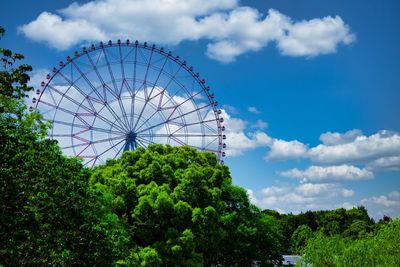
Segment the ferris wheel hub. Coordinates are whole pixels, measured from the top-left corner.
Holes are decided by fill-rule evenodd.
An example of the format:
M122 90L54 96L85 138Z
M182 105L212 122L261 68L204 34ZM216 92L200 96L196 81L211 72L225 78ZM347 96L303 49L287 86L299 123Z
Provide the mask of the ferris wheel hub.
M137 140L136 142L137 135L134 131L130 131L130 132L126 134L126 141L124 149L124 151L133 151L137 146Z

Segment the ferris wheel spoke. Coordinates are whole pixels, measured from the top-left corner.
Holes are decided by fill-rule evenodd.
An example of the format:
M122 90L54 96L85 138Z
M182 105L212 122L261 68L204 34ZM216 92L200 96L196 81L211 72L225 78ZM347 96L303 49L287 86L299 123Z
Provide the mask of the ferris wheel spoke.
M121 89L118 95L118 101L120 109L121 110L123 119L126 126L128 130L130 130L129 125L129 123L127 119L127 114L124 106L122 102L121 95L123 89L124 81L125 81L124 79L121 85Z
M149 95L147 95L147 78L151 62L153 54L153 50L151 50L149 60L147 62L146 70L144 78L144 84L145 84L144 88L145 92L145 100L148 101Z
M152 97L151 98L154 89L159 79L168 60L168 57L165 57L165 59L161 68L154 83L149 96L149 100L147 101L150 101L156 97L160 94L156 94L156 96ZM157 109L156 112L155 112L140 125L138 129L139 129L151 119L156 113L157 115ZM164 92L166 89L165 87L162 91ZM162 101L162 97L160 97L160 101ZM160 107L160 102L159 105ZM133 128L134 129L137 127ZM136 124L137 126L137 123Z
M110 112L117 121L120 121L117 119L118 117L110 108L107 101L107 97L106 90L108 90L115 98L119 98L118 97L112 89L108 87L101 76L97 67L94 63L93 60L89 54L90 53L86 53L87 56L98 78L102 84L104 97L103 97L105 101L101 103L106 106L108 111ZM123 128L125 127L119 123L119 125Z
M188 145L188 144L178 138L174 136L171 136L171 139L178 143L178 144L183 145Z
M56 105L54 105L45 101L41 100L39 102L44 104L55 109L55 110L59 110L71 115L75 116L76 114L76 113L69 110Z
M126 140L124 139L115 144L110 147L104 151L99 154L93 157L97 157L97 158L103 155L112 149L120 144L124 141ZM94 158L92 159L85 164L89 164L92 161L94 160Z
M104 58L106 62L107 68L109 72L111 79L112 83L114 87L115 92L117 92L118 91L116 83L113 72L112 71L110 61L108 59L107 53L104 47L102 47L103 55L104 53Z
M138 134L137 137L169 137L173 136L178 137L213 137L217 137L220 135L216 134L198 134L194 133L184 134L177 134L171 133L173 134Z
M78 71L81 76L91 88L94 93L99 97L100 100L102 97L98 91L92 83L87 77L85 73L83 72L82 71L77 64L73 61L72 62L72 66ZM88 95L87 93L86 95Z
M136 129L138 122L138 120L136 123L134 128L133 126L133 129L134 131L139 130L143 127L143 125L147 123L150 119L160 111L163 106L165 106L165 103L161 106L162 99L164 95L164 94L169 86L175 78L177 74L178 74L182 67L182 65L180 65L178 69L173 75L168 82L165 88L163 88L163 90L155 96L153 97L155 97L161 94L160 100L158 106L158 107L155 112L151 114L147 120L140 125L138 129ZM159 75L163 71L165 64L164 64L162 69L160 70ZM171 96L168 101L165 102L169 102L172 98ZM145 106L144 106L141 113L142 114L145 107ZM146 101L145 105L146 105L147 101ZM159 79L158 77L157 79ZM153 88L154 90L154 87Z
M60 95L64 98L64 97L79 107L83 108L84 109L89 112L93 112L95 111L93 107L93 105L91 105L92 109L90 109L80 103L71 97L67 95L67 92L64 93L59 90L51 85L50 85L47 87L51 90L48 92L54 91ZM89 97L87 95L85 99ZM88 102L90 102L89 100Z
M103 139L94 141L90 141L83 143L75 144L68 146L62 147L62 149L67 149L79 147L84 146L88 144L90 145L99 144L101 143L113 141L122 139L126 139L126 136L124 135L122 136L121 136L110 138ZM70 135L66 135L62 137L71 137Z
M95 65L92 58L89 53L86 53L86 55L92 67L96 74L102 85L105 85L105 83L99 72L99 71L96 65L97 63ZM103 90L103 94L104 94L103 98L106 102L107 101L106 94L104 90L104 87Z
M189 101L191 101L191 103L194 107L198 117L199 121L205 120L203 119L201 115L199 108L198 110L198 105L195 103L194 98L200 94L205 90L203 89L194 94L189 94L191 93L187 90L186 86L182 85L179 81L177 78L175 82L180 85L180 88L172 95L170 97L167 102L163 104L163 107L175 97L173 96L177 96L178 92L182 91L182 88L189 97L184 101L179 104L180 107ZM175 113L177 109L174 109L170 115L170 117ZM204 128L202 124L201 126L203 131L204 131ZM182 118L185 122L185 118L183 116ZM192 88L193 90L193 86L192 84ZM211 109L211 104L210 107Z
M121 69L122 79L125 80L125 73L124 64L122 56L122 51L120 43L118 46L119 48L119 57Z
M165 88L163 88L162 92L162 96L163 96L167 89L174 79L181 69L182 67L182 65L180 65L178 69L173 75L168 82ZM140 117L139 115L140 118L146 106L149 101L146 101L145 104L140 113ZM134 127L133 126L133 131L136 131L136 128L138 124L139 120L137 120ZM140 129L143 125L145 123L142 123L139 128ZM156 114L154 114L150 117L152 117ZM154 112L156 113L159 111ZM162 72L162 70L159 71ZM153 86L153 88L152 91L154 88ZM163 67L164 69L164 66Z
M115 158L120 154L124 147L123 144L119 149L118 151L113 158L113 159L117 159Z
M150 140L145 138L137 137L137 141L141 143L141 144L145 143L150 144L156 144L156 143Z
M164 103L164 104L160 106L161 100L160 98L160 101L158 109L143 123L139 126L137 130L140 130L143 125L151 119L155 115L162 110L165 110L164 106L168 103L174 100L173 99L173 98L179 90L173 95L168 97L170 98ZM197 92L198 93L192 95L184 101L174 106L174 108L169 117L169 118L176 112L177 108L181 106L187 102L187 101L191 100L193 105L197 110L198 106L194 103L193 99L203 91L204 90ZM198 109L197 111L199 111Z
M101 128L90 125L81 125L73 123L66 122L55 120L46 120L53 124L58 124L67 126L71 126L73 128L77 127L75 128L87 129L87 130L100 132L113 134L117 135L121 134L125 134L124 132Z
M92 98L84 92L74 83L70 80L61 72L59 72L60 76L62 77L73 87L89 102ZM115 114L113 110L110 110L110 108L107 103L104 103L107 108L114 117L118 123L122 127L119 129L124 129L124 127L119 120L117 115ZM42 103L44 103L50 106L54 107L72 115L74 115L72 112L62 108L61 107L52 105L49 103L42 101ZM111 122L105 119L97 113L97 116L106 122L107 121L109 123ZM82 107L83 107L83 105L79 106ZM93 89L93 84L92 87Z
M207 143L208 144L204 146L207 147L214 143L214 142L218 140L219 136L217 137L211 141Z
M196 112L196 110L192 110L194 111L187 112L180 115L171 119L170 118L165 121L158 123L147 128L136 132L138 134L143 132L157 127L170 122L177 119L181 118L194 112ZM202 107L196 109L200 110L204 108L205 108L211 104L208 104ZM203 122L198 122L201 123ZM184 125L186 126L185 123Z
M102 47L102 50L104 54L104 58L106 62L107 68L109 72L114 89L114 91L117 95L116 96L120 109L123 114L123 121L120 121L126 126L124 126L127 131L130 129L129 126L128 122L126 120L126 113L121 100L121 95L118 89L114 75L113 71L112 70L110 62L108 58L107 53L104 47ZM119 119L118 119L119 121L121 120Z
M56 104L57 106L57 102L54 97L52 90L49 90L49 94L55 106Z
M157 108L156 112L154 112L140 125L136 131L138 131L152 119L159 111ZM162 114L161 112L160 114Z
M135 116L135 107L136 89L136 80L137 62L137 45L135 45L134 61L133 68L133 87L132 85L133 91L133 98L131 102L131 112L130 125L130 129L134 130L133 129L133 125Z
M92 144L88 144L75 156L79 156L78 157Z
M123 103L122 104L121 96L122 86L120 91L119 89L118 91L118 87L115 80L114 74L112 70L111 65L106 52L105 51L104 47L102 48L104 55L104 57L106 62L107 68L109 72L114 89L117 94L116 97L117 100L121 111L123 116L123 122L122 123L124 124L127 131L130 129L129 124L126 117L126 114Z
M138 139L137 141L142 147L146 148L147 146L148 145L144 142ZM148 142L148 144L149 144L149 143Z
M87 77L73 61L73 66L77 69L80 74L88 84L91 88L93 92L95 92L98 97L101 98L101 96L98 91L90 81ZM108 102L104 102L104 103L108 110L112 113L114 117L119 123L122 128L124 128L128 129L128 125L122 125L123 123L113 109L109 107ZM122 112L123 107L121 107L122 105L121 100L119 95L118 94L117 98ZM105 56L109 70L112 73L107 57ZM110 75L112 76L113 83L115 83L114 77L111 73Z
M62 78L67 82L69 83L70 87L74 87L83 97L85 97L88 95L79 87L71 80L67 77L60 71L59 73Z

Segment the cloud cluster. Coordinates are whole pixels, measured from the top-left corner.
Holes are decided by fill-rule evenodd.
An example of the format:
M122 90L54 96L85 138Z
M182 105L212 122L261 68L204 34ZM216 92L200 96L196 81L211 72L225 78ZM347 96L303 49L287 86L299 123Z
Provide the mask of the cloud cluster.
M400 135L398 132L383 130L369 136L364 135L360 130L356 129L344 133L330 132L321 134L320 139L322 143L314 147L311 147L297 140L290 141L274 138L261 130L267 128L267 123L259 119L249 127L256 132L249 131L246 122L237 118L232 118L225 110L223 116L227 119L226 124L227 132L228 156L236 156L241 155L247 151L261 147L266 147L268 151L265 156L265 160L270 161L300 160L304 159L312 161L312 165L305 169L301 169L295 168L278 172L279 175L287 177L295 178L303 182L311 182L318 183L332 181L366 180L374 178L374 172L388 170L400 170Z
M344 133L332 132L323 133L320 137L321 144L312 147L296 140L289 141L271 138L265 159L269 161L276 160L297 160L304 159L312 164L304 169L295 168L277 172L281 176L297 179L300 184L287 186L273 186L265 188L259 192L253 192L252 197L255 202L264 208L270 208L293 212L297 212L316 209L332 209L340 207L350 208L359 205L366 206L374 218L380 218L384 215L397 216L400 212L400 193L396 191L389 194L370 197L353 204L349 202L339 203L343 197L348 198L354 196L355 191L343 187L342 183L346 181L364 180L373 179L376 171L400 171L400 133L392 131L383 130L368 136L363 134L360 130L355 129Z
M396 156L400 154L400 137L399 133L383 130L375 134L368 136L360 135L354 138L354 140L343 143L339 143L331 145L322 144L310 149L309 156L313 161L322 164L338 164L351 162L356 163L364 163L386 157Z
M251 127L256 129L265 130L267 127L268 129L268 123L260 119L256 121Z
M296 168L279 172L281 176L296 178L305 181L319 182L324 181L359 180L370 179L374 177L373 171L384 170L400 170L400 134L393 131L383 130L369 136L365 136L360 130L355 129L345 133L329 132L325 133L320 136L321 144L311 148L304 144L296 140L289 141L274 139L273 138L269 146L270 150L266 154L266 160L309 159L314 164L306 169L302 170ZM361 168L353 165L365 166Z
M372 172L364 168L359 168L354 166L343 164L345 165L331 166L326 167L318 166L311 166L304 170L300 170L296 168L278 173L282 176L300 179L304 182L309 181L315 182L328 181L356 180L361 180L370 179L374 177Z
M351 209L351 208L362 205L368 209L370 216L377 220L385 216L396 217L400 212L400 191L395 191L391 192L386 195L381 195L369 197L356 202L348 201L343 202L343 198L350 199L356 194L353 190L345 188L341 185L337 183L327 183L319 184L305 183L297 186L289 185L276 185L264 188L258 192L248 189L247 191L251 201L255 204L262 208L269 209L273 209L283 213L291 212L296 213L304 212L308 210L334 209L339 208Z
M360 204L366 206L370 213L374 214L373 218L377 219L382 218L384 215L393 217L394 216L399 216L400 212L400 191L393 191L386 195L373 196L368 198L365 198L360 201Z
M224 125L226 128L226 142L227 146L226 153L228 157L241 155L249 150L255 149L259 147L266 147L272 142L272 138L265 133L258 130L254 132L249 132L245 129L247 129L246 122L240 119L231 117L226 110L222 110L222 116L225 120Z
M299 21L294 21L287 16L271 8L265 16L253 7L240 6L238 0L217 0L211 1L189 0L156 0L152 1L140 0L99 0L79 4L75 2L64 9L59 10L59 14L43 12L34 20L20 27L20 31L34 41L46 43L50 46L63 51L84 42L121 38L137 39L162 44L177 44L186 40L192 41L204 39L208 41L206 54L211 58L226 63L234 61L236 57L244 53L259 50L274 42L281 54L289 56L301 56L312 57L336 52L338 44L350 45L356 38L346 23L338 16Z
M303 158L305 157L308 149L308 147L302 143L296 140L291 141L287 141L279 139L274 139L269 147L270 149L265 158L265 159L270 160L285 160Z
M283 160L294 158L290 154L286 157L284 152L277 157L275 155L281 150L286 151L292 150L297 151L297 158L309 158L315 163L323 165L332 165L354 163L369 163L381 159L374 164L384 166L386 161L388 166L394 164L398 161L397 157L400 156L400 134L393 131L384 130L380 131L375 134L368 136L363 135L360 130L352 130L343 134L330 132L322 134L320 139L323 143L311 148L304 144L296 140L292 141L281 141L279 147L285 147L277 151L272 147L265 157L268 159L276 159Z
M259 192L248 191L251 200L262 208L265 208L279 210L283 212L288 212L288 211L297 213L301 211L323 209L332 207L332 202L339 196L347 198L351 197L355 194L353 190L347 189L336 183L323 183L319 184L305 183L295 186L291 185L273 186L264 188Z
M256 107L252 106L248 107L248 112L255 114L261 114L261 113Z

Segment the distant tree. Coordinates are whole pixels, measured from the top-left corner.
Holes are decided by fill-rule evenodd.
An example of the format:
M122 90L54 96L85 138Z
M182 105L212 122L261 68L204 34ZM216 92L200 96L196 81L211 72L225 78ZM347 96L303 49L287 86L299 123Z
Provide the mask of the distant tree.
M388 223L389 222L393 220L388 216L386 215L383 215L383 217L377 222L380 224Z
M368 233L372 231L373 227L367 222L363 220L354 220L350 226L344 231L342 235L345 237L349 237L353 239L356 239L361 238Z
M397 219L381 226L374 232L364 235L359 238L353 240L348 238L344 238L339 235L330 236L326 236L320 231L315 237L308 240L307 244L304 250L304 261L311 264L316 267L329 266L342 266L346 267L357 266L400 266L400 252L399 248L400 238L400 220ZM358 222L366 222L359 220Z
M309 211L295 215L290 213L288 214L279 214L278 212L271 210L264 210L263 213L271 215L278 220L280 233L283 238L283 243L286 250L289 254L299 251L294 243L293 234L300 226L307 226L314 232L321 231L326 235L335 235L340 234L346 237L357 238L361 235L368 233L374 229L374 222L369 216L365 207L360 206L347 210L342 208L333 210Z
M293 252L297 254L302 252L303 249L306 245L308 240L313 236L313 232L311 228L307 225L302 224L294 232L291 238L292 248L293 246Z

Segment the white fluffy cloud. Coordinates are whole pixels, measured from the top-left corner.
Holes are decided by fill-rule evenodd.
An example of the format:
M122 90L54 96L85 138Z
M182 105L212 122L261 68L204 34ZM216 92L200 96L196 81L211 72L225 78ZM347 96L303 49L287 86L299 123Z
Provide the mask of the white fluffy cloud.
M306 158L311 160L316 165L329 167L318 167L314 166L305 171L294 170L286 173L292 176L304 176L314 177L318 172L318 177L332 177L337 175L341 177L344 175L355 177L361 179L362 177L369 178L371 171L380 169L387 170L400 170L400 133L387 130L382 130L369 136L364 135L360 130L355 129L344 133L330 132L321 134L320 139L322 144L310 148L301 142L296 140L288 141L277 139L273 139L270 146L270 151L267 152L265 160L278 160L299 159ZM360 169L350 166L354 164L364 165L367 169Z
M267 147L271 143L272 139L265 133L260 131L252 132L246 132L246 122L242 120L237 118L233 118L224 110L222 110L222 116L225 120L224 124L226 128L226 140L227 147L226 152L227 156L236 156L241 155L245 152L249 150L255 149L259 147Z
M83 40L105 40L107 35L94 24L84 19L68 20L63 20L60 16L47 12L42 12L36 20L20 28L25 35L35 41L40 42L44 42L51 46L60 50L64 50L76 45Z
M392 157L385 157L377 159L371 162L367 165L368 169L375 170L400 170L400 156L394 156Z
M400 137L399 133L383 130L370 136L359 135L351 142L335 144L336 145L328 145L322 144L310 149L309 156L313 161L322 164L337 164L353 162L369 162L380 158L400 155Z
M225 104L221 107L225 110L230 114L236 115L240 113L239 112L237 108L231 105Z
M321 134L320 138L321 142L325 145L336 145L349 143L353 142L356 138L363 135L361 130L355 129L346 132L342 134L343 133L333 132L328 132Z
M330 166L326 167L318 166L311 166L304 170L300 170L296 168L278 173L282 176L300 179L303 181L311 181L315 182L328 181L355 180L360 180L369 179L373 178L373 173L366 169L361 169L354 166L348 165L340 165L336 166Z
M249 108L248 106L248 111L251 113L256 114L260 114L261 113L256 107L252 106L250 106Z
M350 34L350 29L339 16L334 17L326 17L322 19L313 19L309 21L304 21L288 25L288 33L282 37L278 43L278 46L281 50L283 54L294 56L316 56L320 54L326 54L336 52L337 46L338 43L351 44L355 39L354 35Z
M337 184L332 183L318 184L309 183L305 183L300 185L296 188L296 191L304 196L309 196L307 197L316 196L321 196L327 194L333 194L333 196L342 195L340 196L346 197L350 197L354 195L354 191L349 189L342 188Z
M267 128L268 128L268 123L264 121L259 119L260 120L258 120L250 127L257 129L263 130Z
M291 141L287 141L278 139L273 139L272 143L271 141L270 149L265 158L267 160L284 160L302 158L307 156L307 153L308 147L302 143L296 140Z
M64 50L83 42L122 38L136 39L163 44L176 44L186 40L197 40L204 39L208 41L206 54L211 58L223 62L232 62L237 56L250 51L258 51L273 41L283 55L312 57L322 54L334 53L340 44L350 45L355 39L348 26L339 16L318 18L296 22L278 11L270 9L265 16L256 9L250 7L240 6L238 0L219 0L211 1L189 0L156 0L152 1L140 0L100 0L87 2L82 4L74 3L54 14L47 12L43 12L34 20L20 27L20 31L32 40L45 43L60 50Z
M394 191L386 195L373 196L368 198L365 198L360 201L360 204L366 206L370 213L372 213L373 217L376 219L382 218L385 215L392 217L395 216L399 216L400 212L400 191Z
M352 190L348 189L342 189L341 194L343 197L350 197L354 195L356 193Z
M337 197L351 197L355 194L353 190L347 189L336 183L327 183L321 184L305 183L297 186L290 185L276 186L272 186L264 188L258 192L251 191L251 198L253 202L262 208L279 210L285 212L292 212L297 213L302 211L324 209L333 209L340 205L334 202L340 199Z

